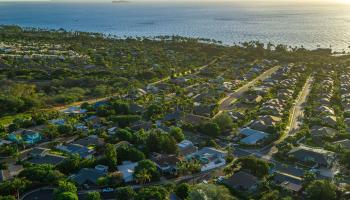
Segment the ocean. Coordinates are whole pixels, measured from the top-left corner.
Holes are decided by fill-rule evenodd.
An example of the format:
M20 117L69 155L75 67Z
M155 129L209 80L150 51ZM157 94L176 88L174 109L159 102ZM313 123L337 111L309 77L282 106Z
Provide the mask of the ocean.
M224 3L139 3L134 2L124 3L114 3L110 2L100 3L71 3L49 2L0 2L0 24L13 24L22 26L55 29L63 28L67 30L73 30L93 32L98 32L120 36L146 36L177 35L189 37L198 37L218 40L229 45L247 41L258 40L265 43L282 44L293 46L303 46L310 49L330 47L337 51L350 50L350 5L293 4L228 2Z

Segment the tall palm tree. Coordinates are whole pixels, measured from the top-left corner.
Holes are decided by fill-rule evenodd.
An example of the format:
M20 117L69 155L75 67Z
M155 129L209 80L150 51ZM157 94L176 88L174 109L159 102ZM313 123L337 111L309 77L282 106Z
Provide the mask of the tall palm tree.
M178 162L177 165L177 171L180 175L184 175L188 173L188 169L187 164L185 161L180 161L182 162Z
M16 193L17 199L20 199L20 191L25 188L26 183L23 179L17 178L15 178L12 182L13 186L16 190Z
M137 182L138 182L142 185L146 184L145 183L150 181L151 179L151 174L149 174L149 173L146 169L142 169L139 173L136 174L136 178Z

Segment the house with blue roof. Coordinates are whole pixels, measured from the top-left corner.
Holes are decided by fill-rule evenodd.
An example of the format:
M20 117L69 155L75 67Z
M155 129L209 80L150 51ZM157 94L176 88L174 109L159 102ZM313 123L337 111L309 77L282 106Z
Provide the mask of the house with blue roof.
M24 130L20 132L16 132L9 134L7 138L11 141L16 143L23 142L29 144L35 144L43 139L40 133L30 130Z
M97 109L98 108L102 106L108 105L108 102L106 101L101 101L97 102L93 104L93 108Z
M248 145L255 145L262 141L263 140L269 137L269 134L264 132L255 130L253 129L248 128L244 128L240 130L240 134L246 137L240 140L240 143Z

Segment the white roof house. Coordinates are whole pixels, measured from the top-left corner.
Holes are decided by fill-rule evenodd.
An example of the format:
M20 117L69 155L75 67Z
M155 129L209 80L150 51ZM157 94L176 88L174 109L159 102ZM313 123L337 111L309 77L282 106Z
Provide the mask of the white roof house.
M228 152L217 149L210 147L205 147L190 155L190 157L194 158L200 161L202 165L201 168L201 172L206 171L214 169L225 165L226 164L226 160L225 159L227 155L227 153Z

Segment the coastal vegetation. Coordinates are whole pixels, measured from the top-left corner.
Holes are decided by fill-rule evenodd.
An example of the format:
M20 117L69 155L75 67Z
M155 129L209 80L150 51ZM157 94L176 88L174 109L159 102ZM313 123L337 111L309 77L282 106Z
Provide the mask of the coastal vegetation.
M346 145L349 138L349 121L348 93L350 89L349 56L335 56L327 49L308 50L302 47L291 47L283 45L264 44L257 41L245 42L238 45L226 46L217 41L174 36L125 38L93 33L0 26L0 140L1 172L6 178L0 184L0 199L19 198L30 192L41 194L43 187L55 188L52 192L52 199L101 199L105 193L120 199L132 199L136 200L177 198L193 200L202 199L342 199L346 194L344 184L349 178L349 151ZM340 168L335 176L322 172ZM316 155L325 159L318 160L311 156Z

